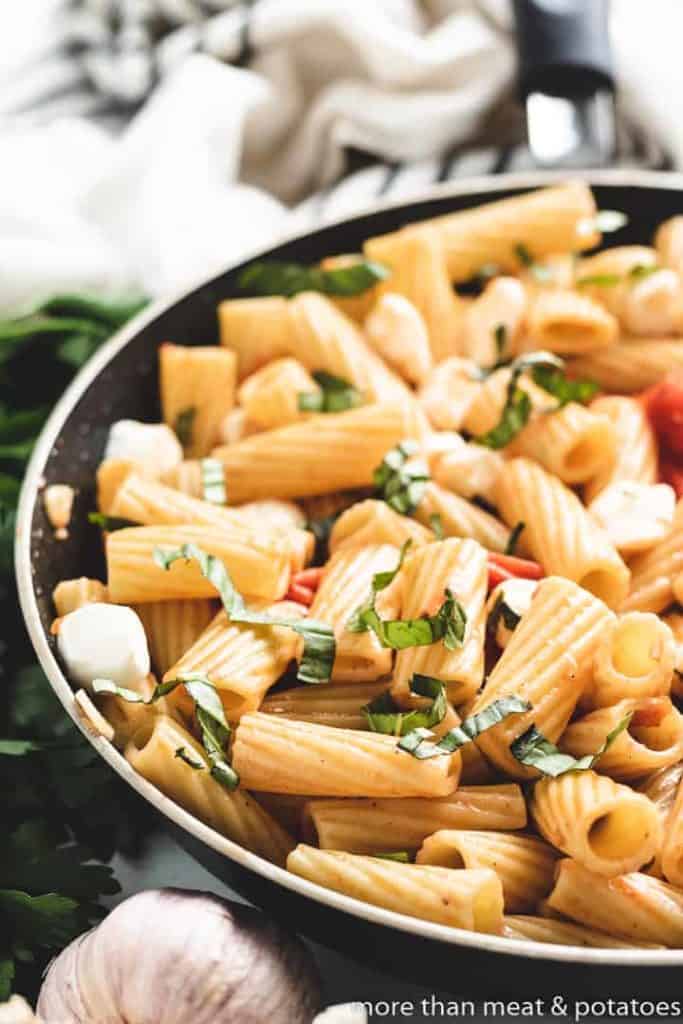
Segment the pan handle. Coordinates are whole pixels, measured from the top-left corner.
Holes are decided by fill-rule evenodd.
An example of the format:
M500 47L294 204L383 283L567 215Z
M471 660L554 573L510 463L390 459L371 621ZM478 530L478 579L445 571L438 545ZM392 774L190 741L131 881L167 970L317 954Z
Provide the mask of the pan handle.
M519 66L519 86L523 99L535 91L563 95L578 95L614 89L614 78L608 30L609 0L514 0Z

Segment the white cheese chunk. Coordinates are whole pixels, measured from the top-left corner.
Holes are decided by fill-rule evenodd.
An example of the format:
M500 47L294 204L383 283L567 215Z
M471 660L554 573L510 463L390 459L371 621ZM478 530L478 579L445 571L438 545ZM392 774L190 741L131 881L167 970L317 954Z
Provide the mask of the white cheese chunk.
M436 482L464 498L469 499L480 497L494 504L496 484L504 462L502 456L497 452L479 445L467 443L463 441L460 446L454 447L440 455L433 466L433 476Z
M487 616L490 616L499 599L503 604L496 624L495 635L496 644L502 649L507 645L518 622L528 609L538 585L538 581L519 578L514 578L500 582L490 594L486 605Z
M361 1003L348 1003L330 1007L315 1017L313 1024L367 1024L367 1013Z
M588 507L593 518L606 532L619 553L629 554L647 550L664 538L671 530L675 512L676 500L674 490L668 484L644 484L627 481L620 481L610 485L593 500Z
M61 621L58 634L58 649L71 680L90 690L93 680L99 678L109 679L121 687L132 688L150 672L150 658L146 636L141 620L131 608L104 603L94 603L83 606L65 616Z
M161 423L150 424L132 420L121 420L111 425L104 458L135 462L151 475L159 476L175 467L183 458L183 449L175 434L168 425Z

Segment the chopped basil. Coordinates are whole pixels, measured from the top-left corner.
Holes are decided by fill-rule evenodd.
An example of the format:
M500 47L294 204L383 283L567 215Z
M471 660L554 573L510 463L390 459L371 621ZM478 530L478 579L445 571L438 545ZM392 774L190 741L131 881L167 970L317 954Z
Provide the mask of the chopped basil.
M92 512L88 514L88 522L98 526L107 532L112 532L123 529L140 525L132 521L124 518L112 517L100 512Z
M301 392L298 396L298 407L300 411L335 413L345 411L363 404L363 395L347 381L323 371L316 371L313 375L321 390L316 392Z
M361 294L390 275L389 268L377 262L366 260L359 256L358 262L325 270L316 266L309 266L293 262L265 261L252 263L243 270L238 279L238 288L258 296L279 295L290 297L304 291L314 291L336 296L347 297Z
M587 275L577 279L576 283L577 287L612 287L618 285L624 281L623 275L619 274L599 274Z
M423 497L425 485L430 479L428 467L421 460L410 466L405 465L418 451L418 445L412 441L404 441L388 452L379 467L375 469L373 476L376 497L382 499L393 509L403 515L410 515L415 511Z
M599 389L598 383L589 379L568 379L561 370L549 366L537 365L532 368L532 378L535 384L558 399L557 410L570 402L585 404L593 398Z
M168 552L158 547L154 549L154 562L167 571L177 559L196 560L202 574L218 591L228 618L234 622L279 626L291 629L304 639L304 647L297 677L299 681L311 684L329 682L336 653L334 630L328 624L305 618L300 620L275 617L263 612L258 612L247 608L242 596L236 589L227 569L221 560L205 552L195 544L185 544L181 548Z
M487 619L487 633L494 638L501 618L505 626L509 630L514 630L521 620L521 616L506 602L504 593L500 592L497 597Z
M527 269L540 282L546 282L552 280L553 274L551 269L545 265L536 262L527 246L523 243L517 243L514 248L514 252L521 265Z
M407 864L411 863L411 857L408 851L397 851L393 852L376 852L370 855L377 859L382 859Z
M174 429L179 441L185 449L192 443L192 439L194 422L197 412L197 408L193 406L185 409L179 412L176 418Z
M411 693L423 697L431 697L431 703L428 707L402 710L388 691L381 694L371 702L361 708L371 731L401 737L417 727L431 728L442 721L448 710L445 687L442 681L431 677L415 674L412 679L410 686Z
M561 752L557 746L543 736L534 725L511 744L510 751L517 761L526 766L538 769L542 774L555 778L568 772L583 771L591 769L617 738L629 725L633 712L629 712L606 737L604 742L594 754L576 758L569 754Z
M226 760L226 753L230 736L230 726L226 719L219 693L208 677L196 673L181 676L156 686L150 698L146 700L139 694L134 691L118 686L111 680L95 679L92 684L95 694L106 693L112 694L132 703L153 704L182 684L195 702L196 717L201 731L203 745L211 767L211 775L222 785L231 791L239 785L239 777ZM203 767L195 762L191 767Z
M444 536L444 530L442 518L439 513L434 513L430 515L429 520L430 526L438 541L443 540Z
M493 333L497 356L497 361L499 362L503 359L505 350L507 343L507 328L505 324L499 323L495 328Z
M596 231L602 233L610 233L619 230L627 224L629 219L627 215L620 211L612 210L599 210L594 217L583 219L579 221L577 226L579 234L591 234Z
M509 555L514 555L519 542L520 537L526 526L525 522L519 520L511 531L505 548L504 554Z
M180 759L190 767L196 770L204 770L204 765L200 762L196 760L190 755L185 747L180 747L175 750L174 757Z
M225 473L223 464L220 460L212 458L205 458L200 460L200 466L202 493L203 499L208 502L219 505L227 505L227 496L225 484Z
M398 561L394 569L374 574L371 583L371 593L369 599L355 611L347 626L347 630L353 632L367 632L370 627L366 622L367 617L372 613L376 614L375 609L375 602L377 594L387 588L393 581L401 569L407 552L413 542L409 539L404 542L400 550Z
M428 729L419 728L405 736L399 742L398 747L419 759L425 759L437 756L451 754L472 741L484 732L503 721L512 714L522 713L531 710L531 705L517 696L509 696L497 700L480 712L467 718L458 726L450 730L436 743L432 743L433 735Z
M632 281L637 281L647 277L657 272L660 268L657 264L646 265L644 264L636 264L628 271L628 278Z

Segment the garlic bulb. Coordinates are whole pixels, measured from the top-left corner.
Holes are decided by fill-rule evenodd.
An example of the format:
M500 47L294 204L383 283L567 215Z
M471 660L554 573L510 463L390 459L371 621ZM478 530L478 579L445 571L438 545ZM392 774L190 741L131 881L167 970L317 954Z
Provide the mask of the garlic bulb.
M211 894L170 889L142 892L121 903L97 928L73 941L51 965L40 993L37 1012L42 1021L64 1024L234 1024L260 1024L264 1021L309 1024L320 1004L317 971L305 947L253 908L221 900Z

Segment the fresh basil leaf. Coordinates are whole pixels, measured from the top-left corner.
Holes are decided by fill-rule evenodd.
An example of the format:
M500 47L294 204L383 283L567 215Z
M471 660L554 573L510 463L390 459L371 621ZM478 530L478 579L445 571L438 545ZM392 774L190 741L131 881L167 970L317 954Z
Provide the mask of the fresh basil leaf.
M182 410L178 414L175 421L174 430L182 447L187 448L192 442L194 421L198 410L193 406Z
M517 696L510 696L498 699L478 713L467 718L458 726L450 730L436 743L432 743L433 735L428 729L418 728L402 738L397 746L420 760L453 753L472 741L484 732L503 721L512 714L524 713L531 710L531 705Z
M440 541L444 539L444 530L442 516L438 513L434 513L430 515L429 520L430 527L434 533L437 541Z
M559 750L555 744L548 740L533 725L510 745L510 750L515 759L525 766L535 768L543 774L554 778L570 772L590 770L629 724L634 712L629 712L606 737L604 742L594 754L576 758Z
M97 678L93 680L91 685L94 693L98 695L105 694L117 696L128 702L132 703L151 704L158 698L156 691L148 701L140 694L133 690L119 686L113 680L102 678Z
M336 413L348 410L363 404L363 395L347 381L323 371L316 371L313 375L321 390L317 392L301 392L298 396L298 407L300 411L305 411L327 413Z
M630 281L638 281L648 277L657 272L661 268L656 264L651 264L647 265L643 264L635 264L629 271L627 276Z
M123 518L109 516L100 512L90 512L88 515L88 522L99 527L106 532L112 532L140 525L130 520Z
M526 524L522 521L518 521L510 532L505 549L504 554L509 555L514 555L518 545L521 535L524 531Z
M279 626L291 629L304 639L304 647L297 675L300 682L315 684L329 682L336 653L336 643L333 629L327 624L311 619L290 619L275 617L263 612L257 612L247 608L242 596L236 589L225 565L217 558L208 554L194 544L188 544L169 552L157 547L154 552L154 562L166 571L177 559L196 560L202 574L218 591L228 618L235 622Z
M622 283L624 279L622 275L618 274L606 274L599 274L587 275L577 279L576 282L577 287L611 287L616 286Z
M430 480L429 468L421 460L410 466L405 465L420 450L414 441L404 441L388 452L373 474L373 482L376 496L387 503L391 508L403 515L410 515L415 511L423 497L426 483Z
M491 610L487 618L487 633L494 638L501 618L506 628L510 630L514 630L521 620L521 616L508 605L505 600L504 594L501 592L497 597Z
M507 328L504 323L500 323L495 328L493 334L496 348L497 360L499 363L503 358L507 342Z
M375 858L408 864L412 862L412 859L408 851L394 851L390 852L376 852L371 855Z
M410 689L412 694L432 699L429 707L402 710L388 691L380 695L361 709L371 731L396 736L402 736L418 727L431 728L442 721L448 710L448 703L443 682L431 677L417 674L411 679Z
M374 574L371 583L371 592L368 600L355 611L346 627L349 632L366 632L370 627L366 622L367 616L375 612L375 602L377 594L387 588L393 581L401 569L408 551L412 543L410 538L402 544L396 566L393 569Z
M184 746L176 749L174 753L174 757L181 760L195 770L205 770L205 766L199 760L194 759Z
M565 365L560 358L549 352L539 351L520 356L510 364L511 372L507 390L506 399L499 422L484 434L472 438L472 442L494 449L499 449L506 446L518 435L529 420L532 409L531 399L526 391L519 386L519 377L526 371L530 370L535 373L542 366L550 370L559 370Z
M101 339L95 336L83 334L72 334L59 344L56 351L58 359L78 370L94 353L101 343Z
M562 371L548 366L539 365L532 368L532 380L540 387L558 399L557 409L561 408L570 402L587 403L595 396L599 389L598 383L589 379L577 379L573 380L566 377Z
M309 266L293 262L265 261L252 263L242 271L238 279L238 288L254 295L279 295L290 297L304 291L315 291L334 296L349 297L361 294L390 275L389 267L359 257L358 262L326 270L316 266Z
M201 483L203 500L218 505L227 505L227 496L225 482L225 471L222 461L212 458L202 458L200 462Z
M61 294L53 297L39 307L42 313L54 316L71 318L76 317L100 322L111 331L121 326L147 305L148 299L141 297L129 297L113 300L106 300L82 294Z

